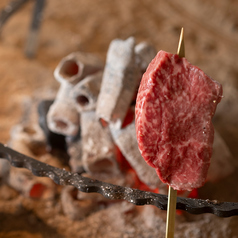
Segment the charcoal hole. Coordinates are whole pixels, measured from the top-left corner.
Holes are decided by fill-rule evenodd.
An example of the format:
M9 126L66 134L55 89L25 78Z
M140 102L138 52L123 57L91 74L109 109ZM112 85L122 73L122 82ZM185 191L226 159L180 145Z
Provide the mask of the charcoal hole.
M68 125L66 125L68 124L60 120L57 120L55 121L56 127L63 129L67 128Z
M79 67L77 63L73 60L67 60L69 61L65 61L60 70L60 74L65 77L71 77L77 74L78 74L79 70Z
M87 97L83 95L81 95L77 97L77 101L79 105L84 106L88 105L89 103L89 101Z

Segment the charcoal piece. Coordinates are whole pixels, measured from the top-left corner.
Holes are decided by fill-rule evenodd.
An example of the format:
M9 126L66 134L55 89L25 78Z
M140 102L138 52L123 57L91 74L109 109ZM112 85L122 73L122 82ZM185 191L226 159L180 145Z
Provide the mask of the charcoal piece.
M215 132L213 146L213 152L211 160L211 163L208 171L208 175L207 177L208 181L215 182L220 181L233 173L237 167L237 162L235 158L232 155L227 145L217 130L215 128Z
M149 64L156 55L157 53L156 49L151 45L145 42L141 42L135 46L135 58L136 62L143 73L144 73Z
M12 167L11 167L9 175L7 179L7 183L13 188L17 191L18 191L25 196L28 197L39 199L50 199L54 197L55 193L55 184L45 178L39 178L32 175L29 170L23 169L20 170L16 168Z
M44 154L45 152L45 147L44 149L45 144L45 140L43 132L39 126L38 125L33 123L34 124L19 124L12 127L10 134L11 134L11 138L8 144L10 147L14 148L20 152L29 156L33 157L37 155Z
M60 88L55 99L54 103L51 105L47 115L47 123L50 130L56 133L64 135L73 137L77 135L79 131L79 127L80 123L79 118L79 114L76 109L74 103L74 101L71 95L74 86L70 83L66 82L62 82L60 86Z
M78 141L68 142L68 150L67 150L70 157L69 164L72 172L82 173L86 171L85 170L83 166L82 159L82 143L81 139L76 140Z
M81 112L82 143L82 162L84 167L86 171L92 174L97 173L117 174L119 171L118 165L116 160L115 149L115 145L111 137L110 132L108 127L102 127L101 123L98 120L96 116L94 111Z
M97 73L90 75L86 77L78 83L75 86L72 91L72 93L75 105L79 113L83 111L95 110L96 106L97 100L101 85L102 77L102 71L97 72Z
M139 82L140 76L139 69L135 62L135 54L134 49L135 45L135 41L133 37L131 37L124 41L117 39L113 40L110 45L107 55L106 64L103 75L102 86L98 98L96 113L98 118L101 118L107 122L112 122L116 124L120 128L123 122L137 89Z
M52 105L54 101L52 100L42 100L38 105L39 123L40 126L44 132L46 139L47 145L49 150L51 151L55 149L60 150L67 151L67 147L65 139L65 137L66 136L55 133L50 130L49 129L47 123L47 114L51 105Z
M113 124L110 124L110 130L114 141L124 156L136 172L140 180L146 184L152 189L158 188L162 183L158 177L155 171L152 167L148 166L141 155L139 150L138 148L138 144L136 136L135 126L135 122L133 120L133 122L124 128L120 129L114 128Z
M91 213L95 211L97 207L97 203L90 199L77 199L77 189L71 186L67 186L62 189L61 198L62 207L64 214L68 216L71 220L80 220L85 218L86 217Z
M56 68L54 72L54 76L56 80L60 82L60 83L65 82L75 85L76 84L80 81L87 76L95 73L103 69L103 64L101 60L96 56L92 54L80 52L73 52L67 56L62 59Z

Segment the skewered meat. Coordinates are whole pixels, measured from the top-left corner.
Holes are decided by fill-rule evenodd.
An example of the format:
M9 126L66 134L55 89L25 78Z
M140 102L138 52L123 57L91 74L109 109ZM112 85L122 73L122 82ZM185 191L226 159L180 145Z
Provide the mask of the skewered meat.
M138 93L136 105L136 123L137 137L141 153L148 164L155 168L158 175L163 182L168 184L176 190L191 190L204 184L209 166L212 153L212 146L214 135L214 130L211 121L217 105L220 101L222 97L222 88L220 84L209 77L199 68L190 64L186 59L163 51L160 51L152 61L148 67L146 72L143 76Z

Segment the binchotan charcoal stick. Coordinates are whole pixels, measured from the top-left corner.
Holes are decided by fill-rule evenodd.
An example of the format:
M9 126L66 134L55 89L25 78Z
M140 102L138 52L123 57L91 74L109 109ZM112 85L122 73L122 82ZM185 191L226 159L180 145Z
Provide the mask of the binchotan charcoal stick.
M56 133L61 134L67 136L76 136L79 130L79 115L75 107L74 101L72 97L70 95L72 91L73 87L73 85L67 82L62 82L60 88L58 92L55 100L53 104L51 105L47 115L47 123L50 130Z
M98 208L97 203L90 199L77 199L77 195L78 191L77 189L71 186L67 186L62 189L61 197L61 201L62 207L64 214L70 218L72 220L79 220L83 219L89 215L90 213L95 212Z
M100 71L96 73L86 77L81 81L77 84L75 86L72 91L72 96L75 102L76 109L80 112L85 111L94 110L96 107L97 100L101 85L103 71Z
M115 150L115 146L112 140L110 133L109 128L105 127L102 127L101 123L97 119L94 111L86 111L81 113L81 125L82 147L82 162L84 167L86 171L92 174L100 173L117 174L119 173L118 165L116 159Z
M70 157L69 163L71 170L71 172L75 172L80 173L85 172L83 168L82 157L82 141L79 137L79 139L73 142L68 143L68 149L67 151Z
M78 52L75 52L62 59L58 66L56 68L54 72L55 77L61 84L61 85L56 98L54 102L51 106L47 115L47 121L49 129L54 132L60 134L67 136L76 136L79 130L79 115L76 109L76 105L75 101L73 97L73 89L76 84L87 76L95 74L103 69L103 64L101 60L95 56L91 54Z
M47 149L50 151L55 150L53 149L58 149L62 151L66 151L67 147L65 137L66 136L55 133L50 130L49 130L47 122L47 115L50 107L53 103L55 101L51 100L42 100L38 105L38 112L39 118L38 120L39 124L45 135L47 145Z
M133 37L131 37L124 41L117 39L112 41L109 47L107 55L106 64L104 71L102 82L101 90L99 94L98 99L96 110L97 117L101 118L108 122L112 122L117 123L118 127L121 127L128 109L131 103L138 86L140 77L139 69L135 62L135 52L134 54L135 41Z
M154 189L159 187L163 183L159 180L158 176L153 168L147 165L140 153L138 147L138 143L136 138L135 123L135 121L124 128L121 129L115 128L113 124L110 124L110 130L114 141L121 151L122 153L133 168L136 172L141 181L148 185L150 188Z
M35 157L35 155L40 152L39 151L40 146L44 145L45 143L45 138L43 132L40 127L36 124L32 124L26 125L19 124L14 126L11 130L11 137L9 142L9 146L24 154L28 156Z
M9 172L5 178L7 183L16 190L25 196L33 198L51 198L54 196L55 190L54 191L55 186L52 182L47 179L43 178L38 178L32 175L32 173L25 169L20 170L11 166ZM32 157L36 157L37 153L41 154L40 147L45 144L45 139L43 133L41 129L38 125L21 125L21 124L13 127L11 131L11 138L9 144L10 146L20 152Z
M95 73L103 69L104 66L102 61L99 58L92 54L79 52L73 52L67 56L62 59L56 68L54 72L54 78L61 83L67 81L68 83L75 84L77 83L87 76Z
M146 42L141 42L135 46L135 53L136 61L143 74L147 68L149 64L156 55L157 54L157 50L151 45Z
M213 146L213 152L211 160L211 163L208 171L208 175L207 177L208 181L215 182L220 181L230 175L234 172L236 167L237 167L237 163L235 159L232 155L228 147L223 139L217 130L215 130Z
M45 178L40 178L33 176L31 172L26 169L22 169L20 170L16 168L12 167L11 167L8 178L7 179L7 183L13 188L18 191L23 195L27 197L35 198L40 199L46 199L53 198L55 194L55 184Z

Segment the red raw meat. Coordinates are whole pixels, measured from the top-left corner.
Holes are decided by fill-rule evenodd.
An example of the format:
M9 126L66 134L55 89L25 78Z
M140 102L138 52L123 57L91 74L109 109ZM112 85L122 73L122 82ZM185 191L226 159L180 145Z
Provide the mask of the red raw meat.
M214 129L211 120L215 112L216 108L222 97L222 86L208 76L199 68L190 64L186 59L160 50L157 55L151 62L142 78L137 98L136 107L136 128L139 147L141 154L148 164L156 169L158 175L163 182L168 184L173 188L177 190L191 190L202 186L205 182L212 152L212 147L214 136Z

